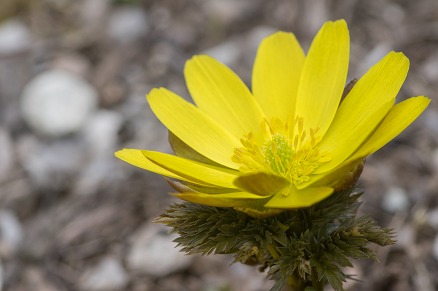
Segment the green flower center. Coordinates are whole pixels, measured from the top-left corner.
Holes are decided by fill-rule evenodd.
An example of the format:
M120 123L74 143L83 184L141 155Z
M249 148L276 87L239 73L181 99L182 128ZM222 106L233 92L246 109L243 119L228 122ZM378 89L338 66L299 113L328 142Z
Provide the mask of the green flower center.
M320 164L331 160L329 154L320 151L317 145L320 140L316 129L305 130L303 124L302 118L297 118L292 123L290 119L283 125L278 119L263 122L261 131L256 138L253 133L249 133L241 139L242 147L236 148L232 160L241 164L240 171L245 172L269 172L284 177L296 185L304 182L309 181L311 174L318 168Z

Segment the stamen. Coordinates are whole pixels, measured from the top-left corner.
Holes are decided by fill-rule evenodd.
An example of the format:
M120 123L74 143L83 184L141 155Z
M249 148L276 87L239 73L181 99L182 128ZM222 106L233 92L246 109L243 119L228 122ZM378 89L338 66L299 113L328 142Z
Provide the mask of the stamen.
M305 129L303 117L298 117L294 119L289 117L286 123L282 123L279 119L262 120L260 136L264 137L264 143L260 145L256 141L252 132L249 133L241 139L242 147L235 149L232 160L242 165L240 170L244 172L257 172L257 171L270 172L282 176L291 181L291 187L310 180L310 175L323 163L329 162L331 158L328 152L321 152L317 146L321 138L317 135L318 129L316 128ZM287 196L291 189L284 189L282 194Z

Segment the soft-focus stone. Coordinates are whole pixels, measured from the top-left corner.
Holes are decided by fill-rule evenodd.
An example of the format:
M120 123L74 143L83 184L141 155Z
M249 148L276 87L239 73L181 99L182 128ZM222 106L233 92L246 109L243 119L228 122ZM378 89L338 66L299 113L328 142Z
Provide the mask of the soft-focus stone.
M77 174L86 156L86 149L80 141L72 138L59 140L52 142L43 143L34 137L28 137L20 139L18 143L18 157L21 164L29 176L34 186L45 189L60 190L65 189L70 186L72 180Z
M432 153L432 159L431 157L432 163L432 165L436 173L437 172L438 174L438 149L435 149Z
M11 211L3 210L0 213L0 255L4 257L8 257L12 255L20 246L22 242L23 238L23 232L22 225L14 214Z
M137 273L146 274L158 277L163 277L169 274L185 268L189 266L192 260L192 256L187 256L182 253L175 247L177 245L172 241L176 236L167 232L169 231L160 226L148 223L139 229L132 239L133 242L130 250L127 256L127 265L129 269Z
M401 188L395 187L391 187L388 191L383 197L382 204L382 208L389 212L394 213L402 211L405 211L409 206L409 199L407 194L406 191Z
M95 90L84 80L78 76L69 72L58 70L52 70L41 74L34 78L25 88L22 95L21 107L25 121L36 131L45 135L56 137L62 136L80 130L96 107L98 98Z
M107 32L109 37L122 43L128 43L136 40L140 38L146 34L149 29L148 20L144 11L140 9L131 7L126 7L115 10L110 19L109 24L107 28Z
M20 21L15 19L10 20L0 24L0 55L8 55L24 51L30 47L30 34L27 27Z
M238 58L240 54L240 50L238 45L236 41L228 41L223 43L209 49L204 52L204 54L206 54L212 57L228 66L230 66L237 61Z
M369 69L370 68L384 57L391 49L391 48L390 44L384 43L383 43L376 46L371 50L370 50L364 58L362 58L360 64L356 70L354 76L358 77L364 75Z
M110 257L105 257L95 266L86 271L80 280L81 290L98 291L123 290L127 285L129 280L127 275L123 267L117 259Z
M2 262L0 260L0 290L3 290L4 280L5 282L4 278L4 275L3 266Z
M122 124L123 120L122 116L118 113L114 111L104 110L99 110L91 117L87 123L87 125L84 129L84 137L89 149L92 151L93 155L107 155L113 151L117 144L117 135L120 128Z
M438 208L436 208L434 209L428 213L428 223L436 229L438 229Z
M416 230L409 224L405 225L404 225L397 230L395 240L398 242L393 246L396 248L408 248L414 244L415 242Z
M424 77L428 79L427 80L431 82L435 82L438 81L438 53L435 53L428 57L424 62L422 68L421 67Z
M438 235L436 235L435 238L433 246L433 253L434 257L438 260Z
M13 167L15 160L15 153L13 148L13 144L10 136L8 132L4 128L0 127L0 178L0 182L4 181L8 176Z
M88 165L84 166L76 183L74 193L81 195L90 195L97 192L99 185L112 183L117 176L118 172L114 170L119 162L116 158L115 160L113 153L117 150L118 134L123 120L120 114L107 110L99 110L88 122L83 133L85 142L87 143L87 150L92 158Z

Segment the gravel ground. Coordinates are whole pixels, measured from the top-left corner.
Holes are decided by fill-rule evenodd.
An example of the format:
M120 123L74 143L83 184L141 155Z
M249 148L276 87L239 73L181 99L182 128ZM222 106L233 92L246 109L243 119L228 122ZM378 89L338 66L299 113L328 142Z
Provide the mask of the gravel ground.
M325 20L343 18L348 22L352 41L349 79L360 76L373 64L391 50L403 51L411 60L410 74L399 96L399 101L411 96L424 95L433 98L430 107L408 130L368 160L359 185L366 190L361 211L370 214L382 224L397 229L399 242L392 247L376 248L381 263L358 261L348 273L356 274L360 282L350 281L345 285L348 290L413 290L430 291L438 289L438 110L435 100L438 89L438 0L364 0L275 0L271 1L209 0L112 1L108 0L19 0L0 2L0 286L5 290L18 291L37 290L41 291L174 290L241 290L245 291L268 290L273 285L253 268L239 265L229 266L231 259L226 256L185 256L177 251L166 228L150 222L174 200L165 194L171 190L161 177L135 168L115 159L112 152L123 147L130 147L169 151L166 131L150 111L144 97L151 88L163 86L188 97L183 78L183 63L194 54L208 53L231 67L248 83L257 46L262 38L277 30L293 31L306 49L315 34Z

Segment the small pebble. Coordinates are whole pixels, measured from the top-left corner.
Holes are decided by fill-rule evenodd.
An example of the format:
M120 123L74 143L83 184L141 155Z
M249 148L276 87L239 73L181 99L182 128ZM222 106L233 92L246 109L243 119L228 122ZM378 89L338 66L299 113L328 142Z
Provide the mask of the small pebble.
M162 227L155 225L150 225L149 223L138 230L138 231L133 237L133 243L127 257L127 265L130 270L138 273L151 275L157 277L163 277L172 273L188 267L192 261L193 257L185 255L176 248L176 243L172 242L176 237L174 234L168 234L168 230Z
M144 11L140 9L136 8L125 7L114 11L110 19L107 32L109 37L122 43L127 43L132 42L140 38L145 35L149 29L148 20Z
M86 271L81 279L82 290L97 291L123 290L127 285L129 280L125 270L117 259L110 257L105 257L95 266Z
M434 240L433 249L433 254L436 260L437 259L438 261L438 235L436 235Z
M23 238L23 231L22 226L15 214L10 211L6 210L2 210L0 213L0 254L4 257L8 257L14 253L18 249L22 242Z
M234 63L236 62L239 57L240 53L240 50L238 45L236 41L228 41L223 43L209 49L204 52L204 54L206 54L212 57L228 66L230 66Z
M388 191L383 197L382 204L382 208L387 211L391 213L397 213L395 212L405 211L409 206L409 199L407 194L405 190L401 188L395 187L391 187Z
M53 137L60 137L80 130L96 107L98 99L95 89L88 84L85 80L74 74L66 71L58 70L52 70L43 73L37 76L25 87L22 95L21 106L23 117L30 127L41 134Z
M0 24L0 55L8 55L21 52L28 49L31 43L30 37L30 33L26 25L20 21L15 19L11 19Z
M0 127L0 178L0 182L5 181L9 175L14 165L15 159L15 154L12 141L10 135L6 129L2 127Z

